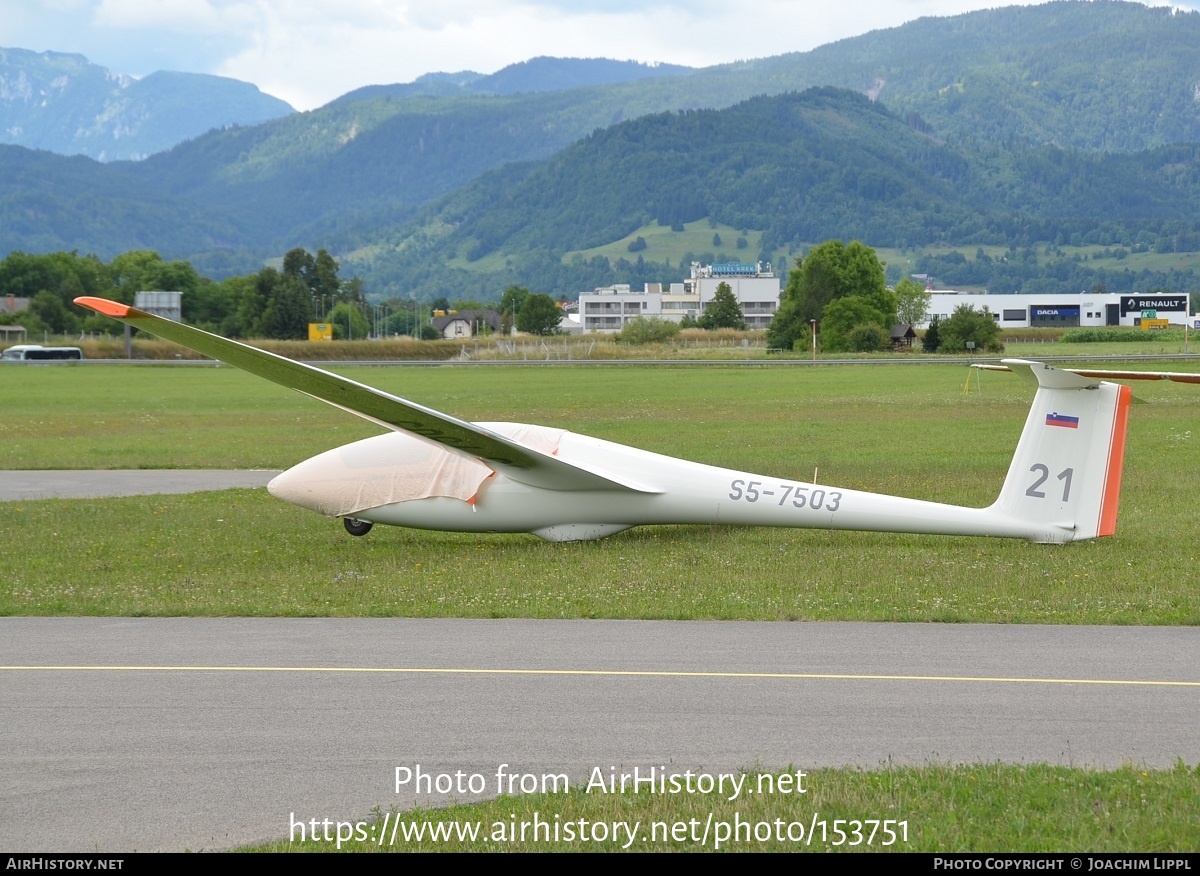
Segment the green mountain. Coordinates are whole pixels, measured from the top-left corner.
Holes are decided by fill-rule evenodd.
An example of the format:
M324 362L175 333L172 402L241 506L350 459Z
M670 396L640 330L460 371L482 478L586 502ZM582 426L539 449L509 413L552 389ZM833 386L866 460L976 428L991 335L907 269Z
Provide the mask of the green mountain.
M756 239L756 247L739 258L767 260L827 238L861 239L877 246L900 248L945 243L995 247L1027 246L1038 241L1108 243L1139 239L1148 247L1166 239L1200 250L1200 145L1165 147L1136 155L1087 153L1050 147L975 150L938 142L883 106L851 91L826 88L748 101L727 109L658 114L601 130L542 163L509 166L484 175L423 213L420 221L350 257L374 278L372 286L397 295L414 284L424 289L477 288L479 276L500 289L508 281L564 291L603 283L671 279L689 258L676 256L673 273L653 250L614 266L609 258L586 260L581 253L669 225L679 230L699 220L734 231L723 244L725 256L734 253L735 235ZM710 257L721 258L721 244L704 242Z
M237 252L247 231L219 214L157 192L134 172L136 165L122 164L102 165L81 156L71 158L0 144L0 253L21 250L29 252L80 251L101 254L107 257L133 249L153 249L168 253L187 253L201 256L205 252ZM245 260L253 267L256 260Z
M358 269L372 292L490 293L510 281L554 290L675 277L648 254L621 265L597 252L643 230L708 222L743 240L735 245L766 255L827 237L860 237L876 245L910 246L938 242L1002 248L1055 239L1189 247L1197 216L1195 143L1199 143L1200 15L1127 3L1068 1L917 21L798 54L618 83L522 94L495 93L545 82L545 64L490 86L474 73L427 76L425 93L367 90L308 113L294 113L263 124L212 131L139 163L94 164L0 149L0 250L63 247L107 256L143 245L210 270L234 270L297 246L330 249Z
M363 99L342 99L320 109L249 128L214 132L149 161L146 171L165 191L223 211L263 231L250 245L325 239L343 248L367 242L377 227L410 219L417 208L506 163L546 158L598 129L657 112L727 107L755 96L832 85L876 96L914 128L949 143L973 147L1049 145L1093 151L1133 151L1200 139L1200 105L1194 97L1200 73L1200 15L1119 2L1058 2L1039 6L990 10L942 19L923 19L802 53L622 83L532 94L462 96L480 82L464 74L452 85L439 78L441 95L365 91Z
M787 87L834 85L860 91L878 99L911 122L953 142L1059 146L1084 150L1132 152L1200 138L1200 13L1115 0L1065 1L1035 6L1006 7L941 18L923 18L907 24L822 46L810 52L752 62L759 80L790 83Z

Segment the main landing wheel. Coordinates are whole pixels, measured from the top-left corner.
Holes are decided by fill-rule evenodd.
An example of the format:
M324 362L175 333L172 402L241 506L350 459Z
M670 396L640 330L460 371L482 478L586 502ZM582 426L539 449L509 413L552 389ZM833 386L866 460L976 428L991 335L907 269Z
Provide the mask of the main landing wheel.
M353 536L360 537L365 535L370 532L373 526L373 522L354 519L356 518L344 517L343 522L346 531Z

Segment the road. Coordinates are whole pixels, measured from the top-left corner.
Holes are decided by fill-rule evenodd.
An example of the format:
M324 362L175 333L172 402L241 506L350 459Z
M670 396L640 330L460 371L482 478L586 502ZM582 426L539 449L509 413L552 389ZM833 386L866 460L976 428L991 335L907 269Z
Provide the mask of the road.
M2 618L0 639L0 848L13 851L222 849L288 835L291 819L361 820L377 805L386 809L446 798L395 791L396 767L487 776L489 794L501 764L511 773L564 772L583 785L594 767L724 770L940 762L1037 762L1108 768L1127 762L1159 768L1200 758L1200 628L896 624L405 619Z
M137 495L183 493L239 487L263 487L279 472L262 470L180 470L56 470L36 471L8 470L0 471L0 501L24 501L55 498L94 498Z

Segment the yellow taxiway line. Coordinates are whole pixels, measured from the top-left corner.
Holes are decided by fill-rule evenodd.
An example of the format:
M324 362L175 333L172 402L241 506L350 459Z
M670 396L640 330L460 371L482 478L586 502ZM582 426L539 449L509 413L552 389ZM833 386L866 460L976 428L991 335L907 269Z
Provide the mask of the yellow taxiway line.
M1103 686L1200 687L1200 681L1127 679L1094 679L972 676L765 672L551 669L369 667L272 666L116 665L0 665L0 671L13 672L39 671L76 672L247 672L430 675L586 676L599 677L672 677L679 678L881 681L1098 685Z

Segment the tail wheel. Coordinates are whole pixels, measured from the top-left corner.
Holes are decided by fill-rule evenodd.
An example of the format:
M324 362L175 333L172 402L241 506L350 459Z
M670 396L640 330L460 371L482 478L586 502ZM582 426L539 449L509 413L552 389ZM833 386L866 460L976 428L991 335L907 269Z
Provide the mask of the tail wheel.
M366 535L373 528L373 522L361 520L349 517L343 518L343 523L346 530L350 535L358 537Z

